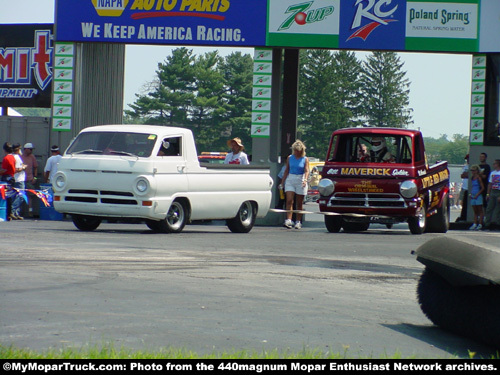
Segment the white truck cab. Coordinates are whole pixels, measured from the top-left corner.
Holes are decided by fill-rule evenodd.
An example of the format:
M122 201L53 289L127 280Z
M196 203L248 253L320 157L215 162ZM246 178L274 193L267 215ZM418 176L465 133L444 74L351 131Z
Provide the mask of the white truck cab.
M78 229L86 231L95 230L105 218L136 218L144 220L150 229L158 232L175 233L181 232L185 225L192 220L226 219L229 229L234 232L250 232L257 217L264 217L268 212L272 197L271 189L273 182L268 168L260 166L200 165L192 132L186 128L143 125L106 125L84 128L69 146L59 164L57 173L52 180L54 195L54 207L59 212L72 215L73 222Z

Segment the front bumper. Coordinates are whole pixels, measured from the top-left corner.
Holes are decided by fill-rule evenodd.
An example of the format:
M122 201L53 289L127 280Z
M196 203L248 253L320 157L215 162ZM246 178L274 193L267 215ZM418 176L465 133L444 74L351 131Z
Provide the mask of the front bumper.
M399 217L403 218L416 216L421 205L421 199L417 198L407 199L396 193L361 193L337 192L329 197L321 196L318 201L321 212L331 212L343 214L358 214L375 217L378 216Z

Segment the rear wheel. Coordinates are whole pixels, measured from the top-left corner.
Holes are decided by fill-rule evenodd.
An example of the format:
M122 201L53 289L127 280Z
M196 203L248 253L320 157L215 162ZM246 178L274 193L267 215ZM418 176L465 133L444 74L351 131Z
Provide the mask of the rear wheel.
M426 220L427 222L425 205L424 203L419 211L417 215L417 216L409 218L408 221L409 228L411 233L414 234L421 234L425 232L426 226Z
M226 224L232 233L248 233L253 227L256 219L257 213L257 208L255 203L250 201L245 201L240 207L237 214L234 218L226 220Z
M72 215L72 220L74 224L79 230L84 231L93 231L98 228L102 221L100 218L91 216L81 215Z
M339 215L325 215L324 222L325 220L325 225L329 233L338 233L342 227L342 217Z

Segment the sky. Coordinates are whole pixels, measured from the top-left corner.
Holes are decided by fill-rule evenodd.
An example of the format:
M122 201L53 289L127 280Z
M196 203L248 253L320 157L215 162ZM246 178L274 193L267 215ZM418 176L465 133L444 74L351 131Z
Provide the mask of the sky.
M402 69L407 72L407 77L410 81L410 103L409 107L413 109L413 128L422 130L424 136L437 138L446 133L450 139L453 134L469 135L472 59L470 55L423 53L398 53L404 65ZM149 46L127 45L126 51L124 109L134 102L136 93L142 93L143 86L154 79L159 62L164 62L173 49L181 46ZM0 24L17 23L54 23L54 0L0 0ZM234 51L239 51L253 55L253 48L239 48L215 47L213 48L189 47L197 55L217 49L222 57Z

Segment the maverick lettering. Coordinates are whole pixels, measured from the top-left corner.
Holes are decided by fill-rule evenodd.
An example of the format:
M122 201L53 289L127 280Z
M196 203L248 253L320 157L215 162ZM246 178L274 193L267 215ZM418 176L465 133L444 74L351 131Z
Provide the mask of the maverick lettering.
M346 175L367 176L391 176L390 169L391 168L341 168L341 175Z

